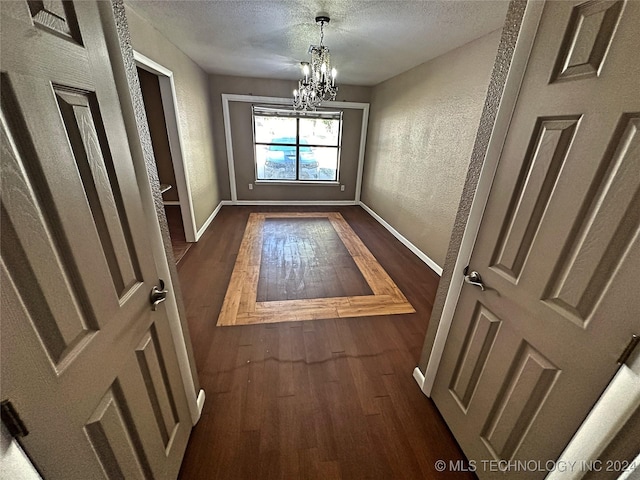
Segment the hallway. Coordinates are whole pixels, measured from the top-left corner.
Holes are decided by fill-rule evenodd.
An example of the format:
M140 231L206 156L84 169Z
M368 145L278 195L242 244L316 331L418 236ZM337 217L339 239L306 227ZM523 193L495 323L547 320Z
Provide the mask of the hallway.
M277 207L223 207L209 229L179 264L179 273L201 385L207 396L202 417L194 429L185 455L180 479L268 479L272 478L347 479L371 478L390 479L441 478L433 465L437 459L458 461L464 457L432 402L421 393L411 375L418 359L439 278L360 207ZM336 211L340 213L388 273L418 312L413 314L293 322L225 327L215 327L250 212L270 211Z

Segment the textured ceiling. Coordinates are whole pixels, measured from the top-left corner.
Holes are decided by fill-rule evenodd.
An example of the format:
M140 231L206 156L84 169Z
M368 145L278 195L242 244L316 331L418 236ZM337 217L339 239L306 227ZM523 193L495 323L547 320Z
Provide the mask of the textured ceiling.
M332 63L338 70L338 83L357 85L374 85L501 27L505 18L508 0L427 0L415 1L393 0L253 0L166 1L126 0L127 4L144 17L207 72L231 75L286 79L297 79L300 75L299 61L308 60L308 45L319 43L320 30L313 20L318 13L325 12L331 17L331 23L325 27L325 45L331 49Z

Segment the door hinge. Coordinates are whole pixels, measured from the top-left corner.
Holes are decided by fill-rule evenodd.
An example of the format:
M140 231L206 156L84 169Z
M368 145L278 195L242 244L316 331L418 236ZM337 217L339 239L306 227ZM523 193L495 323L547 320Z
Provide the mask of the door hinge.
M640 341L640 336L633 334L631 339L617 361L618 364L621 365L625 364L633 352Z
M0 404L1 418L2 422L7 428L10 434L15 438L27 436L29 432L10 400L3 400Z

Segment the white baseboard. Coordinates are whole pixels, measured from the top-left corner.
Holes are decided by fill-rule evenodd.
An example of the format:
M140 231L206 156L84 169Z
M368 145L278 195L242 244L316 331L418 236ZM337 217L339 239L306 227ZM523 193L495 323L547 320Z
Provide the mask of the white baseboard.
M196 233L196 243L204 233L220 210L223 205L230 204L226 201L222 200L217 206L214 210L209 217Z
M222 206L230 205L241 206L349 206L358 205L359 202L354 200L340 201L320 201L308 200L292 201L270 200L239 200L235 201L229 200L222 200L214 210L206 221L198 231L196 235L196 242L206 230L220 210Z
M197 399L198 417L194 423L194 425L198 422L201 417L202 412L206 398L205 391L201 388L198 394Z
M327 201L307 200L293 201L271 200L238 200L232 203L233 205L246 206L259 206L263 205L268 206L274 205L275 206L351 206L359 204L356 200L338 201Z
M363 202L359 202L359 205L392 234L397 239L417 256L436 273L440 276L442 275L443 269L434 261L419 249L375 212Z
M413 377L418 385L421 391L424 393L423 387L424 385L425 378L419 367L415 367L414 371L413 372Z

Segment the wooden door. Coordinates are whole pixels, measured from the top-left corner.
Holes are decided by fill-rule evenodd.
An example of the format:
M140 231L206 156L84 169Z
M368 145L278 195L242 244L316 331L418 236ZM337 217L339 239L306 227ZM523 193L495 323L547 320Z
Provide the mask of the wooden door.
M2 398L10 400L31 433L20 441L45 479L175 479L192 425L164 305L152 312L149 293L159 280L148 241L148 233L115 81L117 75L124 75L111 2L88 2L31 1L1 3L1 119L2 149L1 244L2 299L1 346Z
M640 44L640 1L552 1L546 3L469 266L480 273L487 289L467 284L463 287L431 395L467 456L476 462L480 479L503 475L490 471L499 461L524 460L552 461L557 458L617 370L616 360L634 333L640 334L638 271L640 267ZM545 471L523 471L522 478L543 478ZM517 470L509 470L510 478L519 476Z

